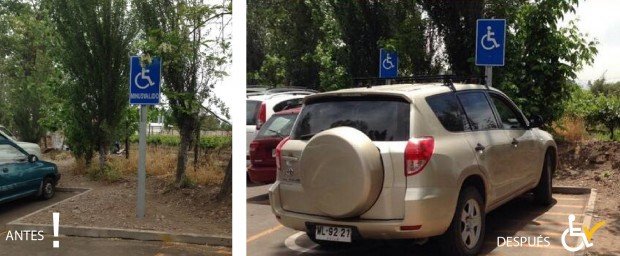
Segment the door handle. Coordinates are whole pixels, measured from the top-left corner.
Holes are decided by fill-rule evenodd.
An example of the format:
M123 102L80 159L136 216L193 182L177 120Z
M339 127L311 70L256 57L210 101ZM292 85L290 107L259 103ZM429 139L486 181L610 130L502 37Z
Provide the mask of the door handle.
M2 171L4 173L8 173L8 168L3 168Z
M482 151L486 148L481 144L479 142L475 148L476 151Z
M514 137L511 143L513 146L517 146L519 143L519 141L515 138Z

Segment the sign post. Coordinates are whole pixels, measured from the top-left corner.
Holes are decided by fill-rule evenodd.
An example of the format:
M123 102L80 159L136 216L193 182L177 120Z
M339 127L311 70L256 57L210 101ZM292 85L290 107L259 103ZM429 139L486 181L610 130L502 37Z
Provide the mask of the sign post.
M130 56L130 86L129 100L130 104L140 105L139 143L138 178L136 216L140 219L145 216L145 210L146 164L146 134L147 112L147 105L156 105L160 103L161 67L161 59L156 57L152 59L150 63L143 65L138 56Z
M485 82L488 87L492 87L492 66L504 66L505 62L506 23L505 19L477 19L476 38L476 45L475 64L478 66L485 66Z
M379 78L396 78L398 75L398 57L397 52L393 51L389 51L385 49L380 49L379 72ZM390 79L388 79L386 84L390 84Z

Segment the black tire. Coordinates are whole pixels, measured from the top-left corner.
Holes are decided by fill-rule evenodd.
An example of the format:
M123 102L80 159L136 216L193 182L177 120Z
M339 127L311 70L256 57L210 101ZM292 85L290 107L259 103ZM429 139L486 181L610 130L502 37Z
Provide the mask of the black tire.
M484 201L479 191L475 187L468 186L461 190L453 219L447 231L439 237L437 245L443 255L477 255L481 248L484 242L486 222L485 224L486 213ZM466 238L465 240L469 241L469 245L464 242L462 238L462 230L470 226L462 224L461 218L465 207L470 205L474 200L478 205L478 214L480 217L480 225L472 229L474 235L478 230L478 238L477 240Z
M40 199L45 200L51 199L55 194L55 185L54 180L50 177L46 177L42 182L41 186Z
M533 191L534 195L534 202L539 205L548 206L553 202L552 193L552 175L554 166L553 161L552 154L548 151L546 154L540 179L537 185Z

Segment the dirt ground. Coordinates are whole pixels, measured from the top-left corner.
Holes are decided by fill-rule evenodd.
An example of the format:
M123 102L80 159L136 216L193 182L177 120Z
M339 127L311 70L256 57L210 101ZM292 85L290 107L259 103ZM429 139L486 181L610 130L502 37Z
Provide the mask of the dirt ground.
M566 142L558 143L559 165L556 171L554 179L554 185L589 187L597 189L597 194L595 206L595 214L591 225L604 220L607 224L593 236L594 246L588 249L587 255L620 255L620 247L617 243L620 238L620 142L587 141L589 142L573 143Z
M137 183L135 175L125 176L120 182L108 183L101 181L92 181L83 175L76 175L70 169L73 163L73 157L63 160L53 161L58 165L62 176L58 187L76 187L93 188L89 193L78 196L30 217L23 221L32 223L51 224L51 212L60 212L60 225L69 225L150 230L179 233L211 234L231 236L232 230L232 208L230 199L219 202L214 198L219 190L219 186L199 186L194 188L169 190L167 181L156 176L147 176L146 216L143 220L139 220L135 217L136 205L136 189Z

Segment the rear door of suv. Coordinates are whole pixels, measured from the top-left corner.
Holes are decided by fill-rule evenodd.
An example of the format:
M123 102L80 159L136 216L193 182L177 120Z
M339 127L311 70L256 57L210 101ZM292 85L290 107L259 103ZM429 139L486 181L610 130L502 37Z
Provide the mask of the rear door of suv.
M479 165L487 176L489 186L487 206L509 196L513 190L512 184L517 177L514 169L512 155L508 153L512 150L512 146L511 141L502 128L501 130L485 91L481 90L460 91L457 95L459 100L462 105L471 129L471 132L466 133L467 139L471 147L474 151Z

